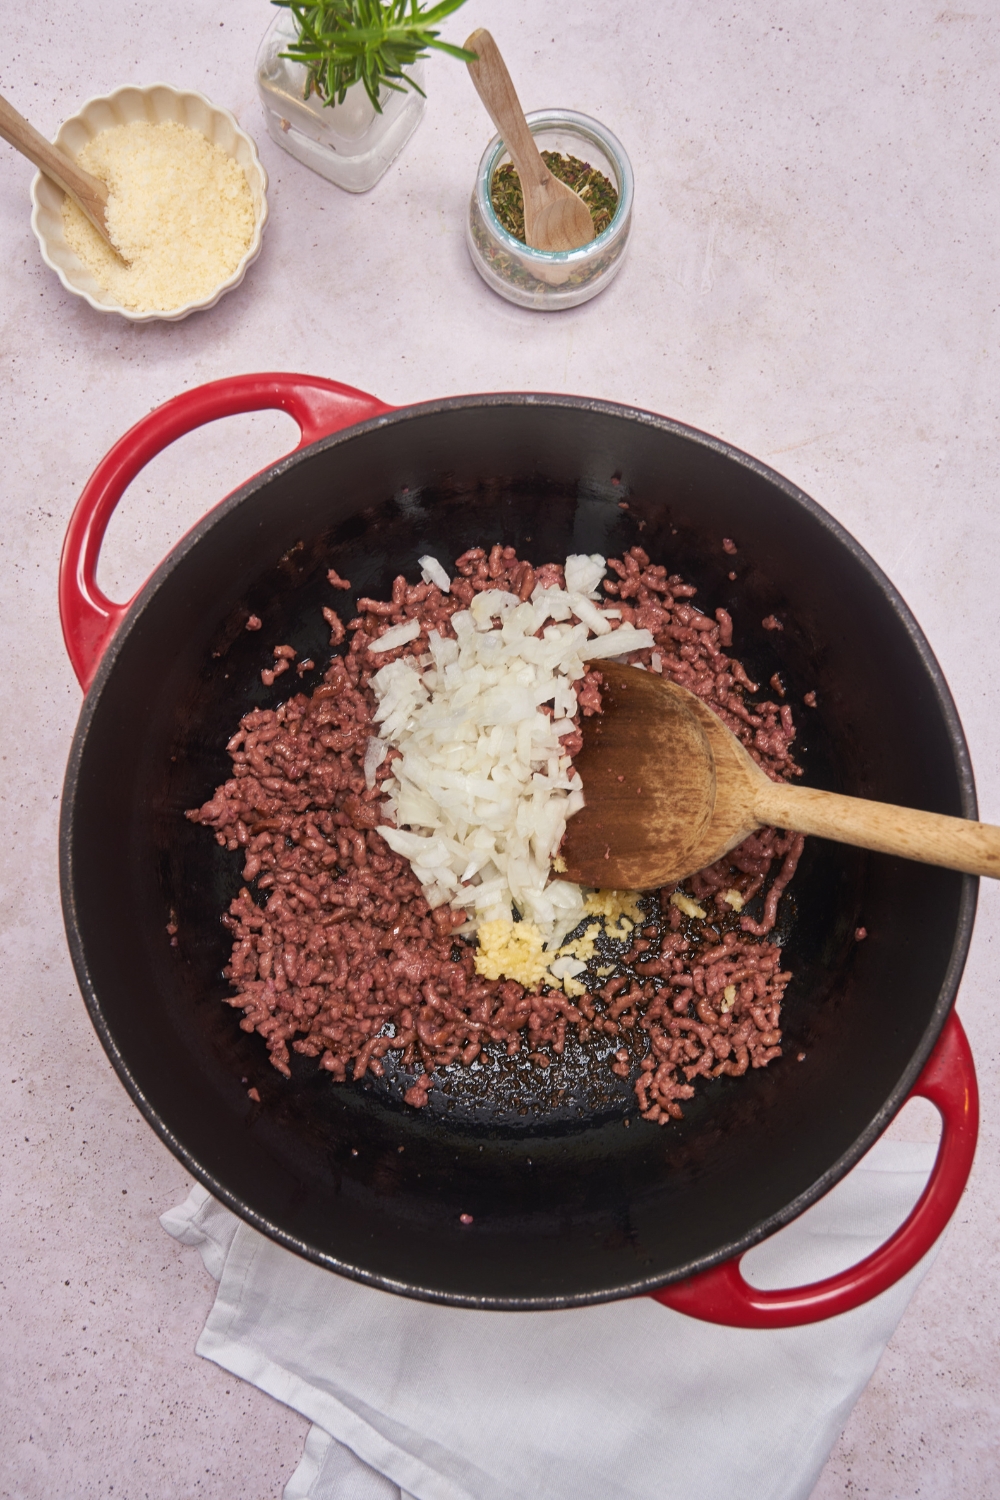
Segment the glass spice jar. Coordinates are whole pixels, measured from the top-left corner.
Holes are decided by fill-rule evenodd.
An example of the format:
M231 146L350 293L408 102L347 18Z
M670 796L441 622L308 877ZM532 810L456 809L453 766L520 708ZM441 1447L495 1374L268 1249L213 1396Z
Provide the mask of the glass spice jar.
M410 88L401 91L383 86L378 97L382 113L377 113L360 81L348 88L344 101L328 107L314 91L307 98L308 69L302 64L280 55L299 35L292 12L281 9L262 40L255 63L258 92L264 109L268 132L274 142L311 169L347 191L362 193L373 187L405 145L419 123L426 103L424 97ZM423 85L423 64L419 60L408 71L418 84Z
M553 109L532 112L525 117L540 151L552 151L584 160L607 177L617 189L618 201L609 225L588 244L567 252L544 252L528 246L504 229L492 204L491 191L494 173L511 159L499 135L490 142L480 162L467 219L467 242L472 261L487 285L509 301L524 307L548 312L580 305L605 288L621 268L632 224L633 175L629 159L617 138L598 121L574 111Z

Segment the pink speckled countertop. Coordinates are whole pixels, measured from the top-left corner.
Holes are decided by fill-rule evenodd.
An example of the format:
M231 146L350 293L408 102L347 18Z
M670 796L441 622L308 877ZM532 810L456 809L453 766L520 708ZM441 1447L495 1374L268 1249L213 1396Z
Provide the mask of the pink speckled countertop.
M272 1500L301 1454L305 1421L192 1353L214 1291L195 1254L167 1239L156 1216L184 1196L190 1181L129 1103L92 1032L66 955L57 892L56 825L62 773L79 703L55 617L61 536L81 485L104 450L144 411L189 385L254 368L303 369L368 388L393 403L480 389L530 388L591 394L651 408L716 433L781 469L844 522L896 582L924 627L951 683L972 747L983 817L1000 822L1000 681L993 662L1000 609L998 168L1000 23L993 13L940 10L941 0L875 9L861 0L736 3L472 0L445 33L456 40L480 23L494 30L530 109L557 102L598 113L625 142L636 172L636 224L628 266L605 296L575 311L542 318L494 299L470 267L462 233L467 194L490 127L462 68L442 58L428 64L430 104L415 138L372 194L348 197L281 154L266 137L254 90L252 57L273 12L263 0L148 5L58 0L9 12L0 44L0 90L47 134L88 95L161 78L226 104L257 139L271 179L271 219L261 257L238 292L188 322L133 328L66 295L42 262L28 225L30 168L0 142L0 406L3 440L0 580L7 694L3 743L0 929L3 933L0 1328L0 1497ZM997 1049L1000 889L986 882L959 1008L978 1059L984 1119L973 1179L942 1250L833 1452L813 1498L993 1497L1000 1489L1000 1088ZM112 524L100 574L110 594L124 598L208 504L291 444L291 421L270 415L230 420L186 439L141 475ZM915 1111L892 1127L901 1135L929 1128Z

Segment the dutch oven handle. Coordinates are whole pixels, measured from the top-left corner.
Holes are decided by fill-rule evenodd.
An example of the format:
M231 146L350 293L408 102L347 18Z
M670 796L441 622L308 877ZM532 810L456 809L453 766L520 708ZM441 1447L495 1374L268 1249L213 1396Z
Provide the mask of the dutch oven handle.
M155 456L175 440L201 426L224 417L268 409L281 409L294 418L302 434L295 451L331 433L394 409L372 396L343 384L305 375L267 373L243 375L208 383L173 398L140 419L108 452L91 476L70 519L60 563L59 604L64 639L74 671L85 692L89 688L102 655L131 604L110 602L97 584L97 565L104 534L115 508L130 483Z
M928 1251L945 1228L959 1202L971 1170L978 1132L978 1092L971 1049L956 1013L952 1012L910 1096L924 1097L936 1106L942 1117L942 1135L934 1168L920 1199L902 1226L876 1251L845 1272L813 1284L782 1291L757 1291L743 1278L737 1258L650 1295L672 1309L703 1320L733 1327L767 1329L797 1326L821 1320L851 1310L881 1293L909 1272Z

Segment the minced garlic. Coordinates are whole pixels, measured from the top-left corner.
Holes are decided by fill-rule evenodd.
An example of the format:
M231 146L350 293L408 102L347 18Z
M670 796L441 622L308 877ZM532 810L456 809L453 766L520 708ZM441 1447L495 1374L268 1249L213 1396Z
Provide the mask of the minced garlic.
M677 908L684 914L692 918L704 920L707 915L705 909L695 902L693 898L680 891L675 891L670 898L671 904Z
M589 961L596 956L596 941L601 932L601 921L590 922L579 937L569 939L555 952L546 952L541 934L536 924L526 921L515 922L498 919L480 923L476 933L478 944L475 959L476 973L492 981L502 978L515 980L530 991L542 984L561 989L571 998L585 994L585 987L579 978ZM636 925L627 913L636 919L642 918L637 893L611 890L587 893L585 903L588 914L603 919L605 935L620 941L626 940ZM597 975L604 977L613 972L613 967L597 968Z
M575 939L569 938L558 950L559 956L569 956L585 963L595 955L595 942L601 931L600 924L595 922L588 925L580 936Z
M106 215L109 235L123 258L119 261L75 204L67 198L63 210L65 240L94 275L100 287L124 307L137 311L167 311L206 297L235 271L253 239L255 216L249 184L238 163L198 131L177 122L134 122L108 128L89 141L77 157L79 164L108 185L109 198Z
M610 889L602 889L587 894L585 898L585 908L589 915L606 917L609 921L619 922L623 916L630 918L629 928L640 920L643 914L638 904L639 892Z
M496 980L502 977L516 981L529 990L533 989L541 982L554 955L546 954L540 932L536 924L523 921L514 923L501 918L480 923L477 931L478 947L475 958L476 973L488 979Z

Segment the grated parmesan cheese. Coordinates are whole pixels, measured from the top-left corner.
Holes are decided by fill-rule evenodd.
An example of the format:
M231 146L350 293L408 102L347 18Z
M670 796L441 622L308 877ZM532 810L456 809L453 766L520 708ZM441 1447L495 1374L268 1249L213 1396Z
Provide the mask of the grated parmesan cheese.
M90 140L76 158L81 166L108 185L107 225L113 242L123 258L119 261L75 204L67 197L63 209L65 239L103 289L124 307L136 311L168 311L208 296L235 271L254 238L255 216L249 184L238 163L198 131L177 122L135 122L106 129Z

